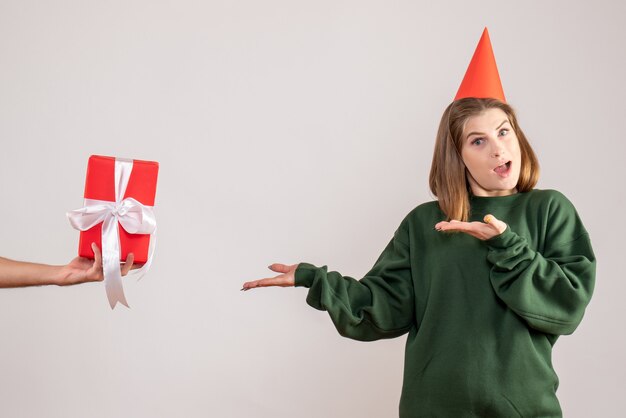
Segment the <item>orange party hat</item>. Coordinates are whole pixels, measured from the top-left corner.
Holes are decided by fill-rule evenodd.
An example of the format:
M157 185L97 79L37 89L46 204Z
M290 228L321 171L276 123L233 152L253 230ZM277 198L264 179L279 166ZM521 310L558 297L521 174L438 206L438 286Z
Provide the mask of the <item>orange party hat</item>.
M488 32L486 26L482 35L454 100L456 100L467 97L486 98L494 98L506 103L499 75Z

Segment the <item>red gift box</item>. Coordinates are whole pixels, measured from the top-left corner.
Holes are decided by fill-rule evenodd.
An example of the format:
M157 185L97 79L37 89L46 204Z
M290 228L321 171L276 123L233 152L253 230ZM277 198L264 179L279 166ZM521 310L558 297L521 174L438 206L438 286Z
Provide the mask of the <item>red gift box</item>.
M84 195L84 199L91 199L115 202L115 157L109 157L92 155L89 159L87 170ZM132 160L133 164L127 187L123 198L133 198L146 206L154 206L159 164L152 161ZM130 234L118 223L121 248L120 253L120 260L125 261L129 253L134 253L134 263L142 264L147 262L150 239L150 234ZM91 243L95 242L102 250L102 223L99 224L85 231L80 231L79 250L79 256L94 259Z

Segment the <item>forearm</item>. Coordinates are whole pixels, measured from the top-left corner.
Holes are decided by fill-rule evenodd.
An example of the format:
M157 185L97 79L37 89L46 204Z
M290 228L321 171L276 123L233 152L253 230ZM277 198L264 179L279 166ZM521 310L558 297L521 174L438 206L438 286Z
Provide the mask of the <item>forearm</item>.
M490 240L488 260L493 264L491 272L491 281L497 295L514 311L526 320L530 326L543 332L562 335L572 333L580 322L593 291L595 276L595 259L587 234L561 246L555 246L547 257L529 247L525 239L512 232L508 231L502 238Z
M31 286L36 286L58 284L60 279L59 275L61 271L61 266L55 266L43 264L24 262L12 260L0 257L0 288L9 288Z
M308 287L307 303L314 308L328 312L338 332L345 337L361 341L371 341L386 338L392 338L402 335L408 331L412 325L413 311L412 291L407 287L408 279L395 271L387 270L384 278L370 274L359 280L341 274L335 271L327 271L327 266L317 267L308 263L300 263L295 275L296 279L296 286Z

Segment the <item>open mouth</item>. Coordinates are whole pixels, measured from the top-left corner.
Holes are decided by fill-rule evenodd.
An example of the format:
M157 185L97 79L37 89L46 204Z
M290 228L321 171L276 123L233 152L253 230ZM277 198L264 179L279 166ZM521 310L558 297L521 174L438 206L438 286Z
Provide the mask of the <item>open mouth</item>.
M509 161L493 169L498 175L505 176L509 173L511 165L511 161Z

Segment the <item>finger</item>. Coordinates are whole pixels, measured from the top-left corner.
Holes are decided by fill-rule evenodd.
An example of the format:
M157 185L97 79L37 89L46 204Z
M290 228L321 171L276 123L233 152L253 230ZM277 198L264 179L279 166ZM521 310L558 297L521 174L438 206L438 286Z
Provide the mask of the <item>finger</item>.
M92 242L91 247L94 253L94 265L95 269L100 269L102 265L102 257L101 252L99 248L95 242Z
M242 290L248 290L254 288L260 287L279 286L286 286L288 285L283 275L272 278L266 278L249 282L244 283Z
M133 253L129 253L124 264L123 265L121 269L121 275L124 276L130 271L133 265L134 259L134 255Z
M273 271L283 273L285 273L289 271L291 266L288 266L284 264L278 263L274 263L270 265L269 264L268 268Z
M498 231L500 233L501 233L506 229L507 225L502 221L498 219L494 216L491 214L487 214L484 218L484 222L488 224Z
M443 229L449 231L466 231L465 226L469 225L465 222L460 221L458 220L452 219L447 223L447 227Z
M463 222L455 220L451 220L450 222L441 222L436 225L436 229L439 231L466 231L471 230L471 223Z
M444 225L438 230L446 233L450 233L455 232L464 233L480 239L484 236L486 229L490 230L494 227L488 225L481 222L464 222L458 221L453 223L451 222Z
M439 231L443 230L443 227L448 225L449 223L450 222L442 221L435 224L435 229Z
M242 287L246 290L253 288L262 287L274 286L278 284L279 282L275 279L277 278L266 278L258 280L257 280L245 283Z

